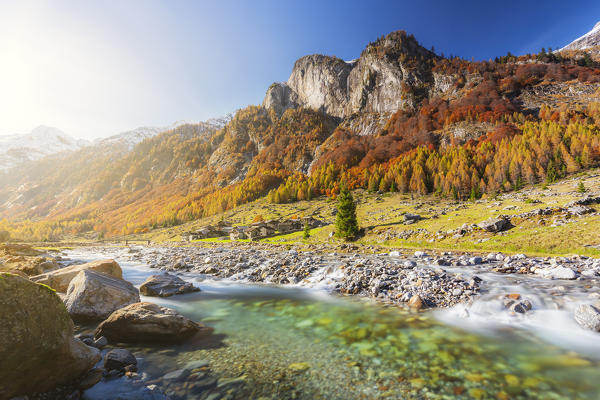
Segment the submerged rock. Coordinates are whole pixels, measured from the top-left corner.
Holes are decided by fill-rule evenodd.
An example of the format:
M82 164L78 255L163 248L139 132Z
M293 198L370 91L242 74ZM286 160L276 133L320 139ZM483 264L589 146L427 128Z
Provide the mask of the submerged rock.
M129 282L123 280L109 275L91 270L84 270L79 272L75 278L71 281L64 301L68 311L75 320L100 320L105 319L113 312L130 304L136 303L140 301L138 290Z
M103 375L103 368L94 368L88 372L78 384L79 389L84 390L91 388L101 380Z
M127 306L112 313L109 318L101 323L96 330L96 337L105 336L111 341L132 343L147 342L180 342L197 335L210 335L214 329L190 320L171 309L146 302L141 302Z
M584 304L577 307L574 314L574 318L577 323L582 327L589 330L600 332L600 309L592 305Z
M150 296L168 297L174 295L200 291L200 289L196 287L191 283L186 282L180 278L171 274L165 273L160 275L153 275L146 279L146 280L140 287L140 291L143 295Z
M73 337L73 323L64 305L55 292L46 286L37 284L13 274L0 273L0 360L0 398L10 398L14 396L46 391L75 380L89 371L100 358L99 350L87 346L79 340Z
M31 280L35 282L47 285L59 292L66 292L72 279L81 271L88 270L105 273L114 277L122 279L122 271L118 263L113 260L99 260L94 262L78 265L74 265L39 275L31 277Z

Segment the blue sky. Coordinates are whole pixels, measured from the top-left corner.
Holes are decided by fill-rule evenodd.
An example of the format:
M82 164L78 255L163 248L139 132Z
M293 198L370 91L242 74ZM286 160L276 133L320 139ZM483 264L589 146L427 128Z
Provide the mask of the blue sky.
M0 1L0 108L0 134L24 133L41 124L55 126L75 136L90 138L110 135L140 126L166 126L177 120L197 121L226 114L246 105L260 103L268 84L287 79L296 58L313 53L336 55L344 59L356 58L367 43L393 30L403 29L412 34L427 48L434 46L437 52L481 60L511 52L515 55L538 51L542 47L558 48L590 30L600 18L600 1L502 1L491 5L481 1L266 1L185 1L119 0L105 1Z

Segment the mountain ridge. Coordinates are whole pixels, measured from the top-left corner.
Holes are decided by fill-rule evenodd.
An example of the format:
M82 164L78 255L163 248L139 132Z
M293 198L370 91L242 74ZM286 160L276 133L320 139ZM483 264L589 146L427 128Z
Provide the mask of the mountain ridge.
M593 48L600 45L600 21L598 21L591 30L560 49L559 51L572 50L585 50ZM600 50L596 49L596 51L600 53Z
M583 66L577 57L543 52L536 55L498 57L495 61L474 62L455 58L442 58L423 48L411 35L399 30L368 44L358 59L348 62L332 56L311 55L298 58L287 82L270 85L262 105L242 108L223 124L205 123L182 125L130 145L117 140L109 146L87 147L71 154L54 156L31 163L27 169L0 176L0 217L12 219L22 234L43 238L55 238L65 234L92 231L99 235L127 234L177 224L228 210L266 195L271 203L291 202L323 195L336 196L342 185L374 191L432 193L457 199L475 198L520 187L524 183L556 178L597 164L600 152L596 122L599 118L600 68L592 59Z
M57 128L48 126L40 125L28 133L22 134L6 135L0 136L0 171L5 171L25 162L39 159L49 155L65 151L72 151L77 150L89 144L89 142L73 138Z

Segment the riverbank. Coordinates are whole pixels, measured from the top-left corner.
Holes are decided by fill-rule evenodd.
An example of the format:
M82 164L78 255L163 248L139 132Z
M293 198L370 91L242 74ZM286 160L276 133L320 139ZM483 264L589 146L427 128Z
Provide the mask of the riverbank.
M481 292L482 278L477 275L490 274L537 278L541 283L573 281L593 299L600 294L600 289L597 284L600 280L600 260L584 256L558 257L528 257L522 254L506 255L499 253L480 254L457 252L436 252L396 250L380 254L381 249L371 248L374 254L365 253L365 249L347 245L345 252L333 251L325 246L315 250L302 248L275 247L271 245L204 243L192 246L130 247L123 253L122 248L94 247L94 251L110 253L116 251L129 260L146 264L152 268L183 273L194 273L206 277L241 282L277 284L324 288L333 293L371 297L383 302L407 305L413 296L419 296L423 303L421 308L449 307L461 303L471 303Z
M186 247L133 247L76 249L66 254L91 251L98 256L113 256L125 266L144 266L146 275L156 269L169 270L201 288L202 293L172 298L165 303L198 320L215 326L215 333L226 332L225 347L217 351L203 350L196 357L208 358L219 373L229 378L245 376L247 388L259 397L272 398L272 391L278 391L276 398L317 398L327 392L326 398L343 398L348 395L329 382L345 382L363 393L365 398L393 398L399 395L408 398L455 396L459 393L471 398L549 398L594 398L593 390L579 379L590 377L588 367L596 365L599 352L596 333L582 330L573 320L573 308L580 302L595 301L598 286L593 279L579 274L575 280L548 279L536 273L520 274L492 271L508 262L517 265L540 262L550 268L560 262L574 270L593 270L595 261L584 258L549 260L518 257L512 259L476 260L474 254L402 254L309 253L292 250ZM481 277L479 294L465 301L429 312L416 314L377 305L390 302L381 296L376 303L337 302L313 297L317 293L338 293L336 285L345 278L337 274L359 263L372 272L385 265L409 271L443 269L449 276ZM506 306L503 300L507 294L532 302L532 309L520 314ZM301 277L303 265L317 265L307 278L275 281L280 275L269 273L275 269L297 271L291 277ZM255 262L265 274L239 274L240 262L249 265L242 271L254 271ZM443 258L449 265L441 267L428 264ZM329 383L315 384L326 370ZM205 269L211 265L222 272L214 274ZM418 264L412 268L403 266L411 261ZM373 297L363 290L358 297ZM261 284L248 286L248 281ZM344 268L331 269L336 264ZM336 354L346 354L341 360Z
M360 393L363 398L442 398L459 395L472 398L597 398L599 333L581 328L574 319L578 306L594 304L600 297L598 260L582 256L546 258L515 255L395 250L383 253L381 248L346 244L342 250L324 245L314 248L263 243L201 243L182 246L102 246L44 249L47 253L38 256L65 266L107 258L116 259L123 269L123 278L138 287L151 275L169 272L198 287L202 291L165 298L142 296L142 300L175 309L192 320L214 327L214 335L207 341L177 345L125 345L138 359L137 372L120 377L108 376L82 394L84 399L135 398L155 386L154 396L168 396L173 399L218 398L350 398ZM79 325L78 334L91 334L96 326ZM121 344L109 343L103 353ZM53 398L48 394L38 398Z

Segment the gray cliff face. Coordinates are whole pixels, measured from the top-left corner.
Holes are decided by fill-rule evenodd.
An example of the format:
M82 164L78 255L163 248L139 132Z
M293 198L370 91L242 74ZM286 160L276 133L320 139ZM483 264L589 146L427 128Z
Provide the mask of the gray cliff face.
M297 96L295 92L291 90L287 83L273 83L268 89L264 99L263 106L267 109L273 109L279 117L288 109L299 107Z
M353 68L353 64L347 63L337 58L320 55L308 55L297 60L291 75L287 83L291 90L296 94L298 102L305 107L319 110L336 117L343 117L348 100L348 77Z
M268 109L273 109L279 115L288 108L300 106L319 110L332 116L344 119L357 113L392 113L400 109L411 109L436 86L438 81L431 72L432 62L437 56L419 45L414 38L407 36L402 30L390 34L367 47L356 61L346 62L335 57L316 55L305 56L296 61L292 72L287 82L271 85L262 104ZM440 81L442 89L451 85Z

